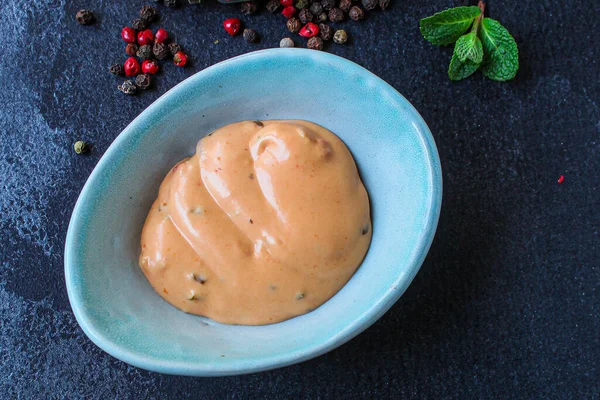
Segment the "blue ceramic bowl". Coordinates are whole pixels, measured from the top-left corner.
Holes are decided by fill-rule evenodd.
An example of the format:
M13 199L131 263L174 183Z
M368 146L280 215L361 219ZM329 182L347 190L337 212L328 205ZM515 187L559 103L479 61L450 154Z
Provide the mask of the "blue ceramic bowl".
M203 376L243 374L289 365L320 355L344 343L374 323L403 293L419 269L434 236L440 209L442 189L440 164L433 138L423 119L404 97L378 77L352 62L324 52L299 49L271 49L239 56L203 70L178 85L153 103L122 132L106 152L89 178L75 206L68 230L65 251L65 276L70 301L77 320L90 339L109 354L138 367L164 373ZM373 227L372 243L364 262L344 288L326 303L314 311L281 323L258 327L222 325L208 319L183 313L167 303L153 290L138 267L139 243L142 225L163 177L176 162L194 153L196 143L204 135L225 124L248 119L305 119L326 127L341 137L354 155L371 200Z

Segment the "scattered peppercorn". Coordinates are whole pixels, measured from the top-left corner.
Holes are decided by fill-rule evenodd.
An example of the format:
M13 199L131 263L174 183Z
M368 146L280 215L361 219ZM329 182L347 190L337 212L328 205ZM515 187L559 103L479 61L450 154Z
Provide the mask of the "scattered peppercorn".
M155 41L159 43L164 43L167 41L169 36L167 31L165 29L161 28L157 30L155 34Z
M154 35L150 29L145 30L137 33L137 41L138 45L142 46L145 45L151 45L154 40Z
M148 23L153 22L157 17L156 9L154 7L147 5L145 5L140 9L139 14L140 19L141 19Z
M332 8L329 12L328 16L330 21L333 22L339 22L343 21L344 17L344 13L341 9L337 8Z
M296 11L297 11L295 7L293 6L286 6L282 11L282 15L289 19L290 18L295 15Z
M328 16L326 12L322 12L317 18L317 22L324 22L328 21Z
M135 76L140 73L141 69L141 67L137 59L133 57L130 57L125 61L124 66L124 71L126 76Z
M281 48L291 48L295 46L295 45L292 39L287 37L285 37L281 39L280 44L279 44Z
M178 52L182 50L181 46L177 43L173 42L168 45L169 53L170 51L171 55L175 55Z
M110 67L110 72L115 75L124 75L124 68L122 64L115 64Z
M151 84L151 78L149 74L140 74L136 77L135 81L135 85L140 89L144 90L148 88Z
M323 40L319 37L315 36L315 37L310 38L307 43L307 48L315 50L322 50L323 48Z
M178 6L178 0L164 0L164 4L168 7L174 8Z
M319 26L319 36L322 40L326 41L330 40L333 36L333 29L328 25L324 23L320 23Z
M132 43L128 43L126 46L125 51L127 55L132 56L136 56L137 50L138 52L138 48L137 44Z
M170 53L170 52L167 46L163 43L161 43L155 42L152 48L152 52L157 59L162 60L168 57Z
M134 29L130 27L124 27L121 32L122 39L126 42L129 43L135 43L136 41L136 33Z
M311 4L310 9L311 13L316 16L320 15L323 11L323 7L320 2L315 2Z
M89 151L89 146L86 142L79 140L81 141L76 141L73 146L74 147L74 151L78 154L82 154L85 153Z
M310 11L310 10L305 8L300 11L299 16L300 21L304 24L306 24L313 21L313 15Z
M136 93L136 87L134 83L130 80L125 80L122 84L118 86L118 88L121 92L125 94L132 95Z
M75 17L78 23L82 25L87 25L91 24L94 20L94 16L92 12L93 11L82 9L77 12Z
M294 0L279 0L280 4L285 7L292 6L294 4Z
M154 74L159 71L159 66L156 60L144 60L142 64L142 72L146 74Z
M346 12L350 12L349 11L352 6L352 0L340 0L339 5L339 7L342 11Z
M278 0L269 0L266 5L266 8L269 12L274 13L278 11L280 7L280 4Z
M186 65L188 58L186 54L184 52L180 51L173 56L173 61L175 65L182 67Z
M330 10L336 6L336 1L334 0L321 0L321 4L325 10L329 11Z
M241 4L241 12L246 15L250 15L255 14L257 10L257 4L251 1L249 1Z
M374 10L378 4L378 0L362 0L362 4L365 9L371 11L369 10Z
M364 17L364 10L358 6L354 6L350 9L349 13L349 17L354 21L358 21L363 19Z
M335 43L339 44L343 44L347 41L348 37L346 31L344 30L337 30L334 35L333 39Z
M289 19L288 18L286 25L288 30L293 33L298 33L302 26L302 23L299 18L293 17Z
M132 22L132 26L134 29L139 31L144 30L147 28L147 24L145 21L145 20L140 19L136 19Z
M227 18L223 23L224 28L227 32L229 35L234 36L238 33L241 27L241 21L237 18Z
M301 10L307 8L310 4L309 0L297 0L296 5L295 3L296 8Z
M243 34L243 38L249 43L254 43L258 41L258 36L255 30L246 28L248 29L244 29Z
M300 36L302 36L306 38L310 38L316 36L319 32L319 27L315 24L311 22L308 22L299 32Z
M144 46L140 46L136 54L140 59L145 60L151 59L153 56L152 47L149 45L142 45Z

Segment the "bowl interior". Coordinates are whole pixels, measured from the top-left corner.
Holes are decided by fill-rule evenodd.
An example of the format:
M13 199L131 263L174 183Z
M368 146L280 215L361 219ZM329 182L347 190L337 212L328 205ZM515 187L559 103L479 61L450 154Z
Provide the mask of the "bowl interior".
M161 372L205 376L244 373L286 365L318 355L346 341L373 323L397 300L417 272L429 247L436 227L441 198L441 184L439 160L430 132L414 108L390 86L358 65L327 53L296 49L274 49L244 55L213 66L189 78L156 101L125 129L107 151L86 183L73 213L66 242L65 267L68 293L75 315L86 334L105 351L136 366ZM328 302L313 312L278 324L256 327L222 325L207 319L183 313L162 300L153 290L138 267L139 239L144 220L163 178L171 166L184 157L193 154L197 141L204 135L225 124L246 119L305 119L322 125L341 137L354 155L371 200L374 239L365 260L348 284Z

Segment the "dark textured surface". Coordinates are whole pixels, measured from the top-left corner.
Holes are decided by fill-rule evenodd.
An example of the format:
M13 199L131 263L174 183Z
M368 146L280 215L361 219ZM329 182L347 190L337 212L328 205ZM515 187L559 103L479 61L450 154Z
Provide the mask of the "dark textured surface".
M416 106L430 126L439 148L445 187L441 218L433 246L419 274L400 301L377 323L349 343L328 354L296 366L249 376L207 379L166 376L133 368L105 354L88 340L77 325L68 302L63 273L63 244L72 207L89 173L114 138L144 108L180 80L214 63L259 48L275 47L286 32L282 16L265 13L243 18L236 7L208 3L174 10L160 7L162 25L173 34L193 58L188 68L180 69L168 64L151 91L129 99L115 89L119 80L108 73L108 65L125 60L119 29L135 17L142 1L3 0L0 6L0 36L3 40L0 61L0 358L0 398L300 398L599 398L600 386L600 79L599 2L489 0L489 11L516 36L522 63L516 80L503 84L484 79L479 74L456 84L445 77L451 50L434 48L419 37L418 19L458 3L448 0L421 2L394 0L388 12L371 12L361 23L346 23L351 39L346 46L328 44L327 50L351 59L388 81ZM236 15L261 34L260 44L252 45L224 33L221 20ZM88 27L78 26L73 15L83 7L97 11L98 23ZM91 155L76 156L71 144L80 137L94 143Z

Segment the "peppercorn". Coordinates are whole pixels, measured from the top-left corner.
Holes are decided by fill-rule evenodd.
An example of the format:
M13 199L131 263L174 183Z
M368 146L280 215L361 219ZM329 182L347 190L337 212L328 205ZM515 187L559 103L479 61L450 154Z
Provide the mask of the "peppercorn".
M266 8L269 12L274 13L280 8L280 4L278 0L269 0L266 5Z
M169 7L173 8L178 6L178 0L164 0L164 4L168 7Z
M159 66L157 61L153 60L144 60L142 64L142 72L146 74L154 74L159 71Z
M320 23L319 26L319 35L322 40L326 41L331 39L333 35L333 29L328 25L324 23Z
M145 21L145 20L140 19L136 19L132 22L132 26L134 29L139 31L144 30L147 28L147 24Z
M281 39L280 44L279 44L281 48L291 48L295 46L295 45L292 39L287 37L285 37Z
M93 11L82 9L77 12L75 17L78 23L82 25L87 25L91 24L94 20L94 16L92 12Z
M234 36L239 32L241 25L241 21L237 18L229 18L225 20L224 19L223 26L224 28L229 35Z
M344 13L341 9L337 8L332 8L329 12L328 16L330 21L333 22L339 22L343 21L344 17Z
M157 59L162 60L169 56L170 52L167 46L163 43L155 42L152 48L152 52Z
M136 93L136 87L132 80L127 80L122 83L122 84L118 86L118 88L121 92L125 94L132 95Z
M333 38L334 42L338 44L343 44L347 41L348 37L346 31L344 30L337 30L334 35Z
M313 15L310 11L310 10L305 8L300 11L299 16L300 21L304 24L308 23L313 21Z
M126 46L125 51L127 55L132 56L136 56L136 54L138 50L138 45L133 43L128 43Z
M139 13L139 17L147 23L150 23L154 21L157 17L156 9L153 7L148 5L144 5L140 10Z
M129 57L125 62L124 65L124 71L127 77L128 76L135 76L141 72L141 68L140 64L137 59L133 57Z
M309 9L313 15L318 16L323 12L323 7L320 2L316 2L312 3Z
M170 51L171 55L175 55L178 52L182 50L181 46L177 43L173 42L168 45L169 53Z
M155 41L159 43L164 43L167 41L169 36L167 31L165 29L161 28L157 30L155 34Z
M140 74L136 77L135 81L135 85L140 89L144 90L148 88L151 84L151 78L149 74Z
M297 11L295 7L293 6L285 6L281 13L288 19L295 15L296 11Z
M301 10L302 9L308 8L309 4L310 6L309 0L297 0L296 4L296 8Z
M315 36L318 35L319 31L319 26L311 22L309 22L299 31L299 35L304 37L306 38L310 38Z
M145 60L151 59L153 57L153 53L152 48L150 45L142 45L144 46L140 46L136 54L140 59Z
M241 12L246 15L251 15L257 12L257 4L251 1L249 1L241 4Z
M307 48L315 50L322 50L323 48L323 40L319 37L315 36L315 37L310 38L307 43Z
M145 45L151 45L154 40L154 35L150 29L146 29L146 30L138 32L137 37L137 41L138 45L142 46Z
M113 64L110 68L110 72L115 75L124 75L124 68L122 64Z
M386 10L388 7L390 3L390 0L379 0L379 5L382 10Z
M243 38L249 43L253 43L257 42L258 38L258 36L255 30L246 28L243 32Z
M378 0L362 0L362 4L365 9L370 11L375 9L378 3Z
M322 12L317 18L317 22L324 22L328 21L328 16L326 12Z
M182 67L186 65L188 58L186 54L182 51L178 51L173 57L173 61L175 65Z
M121 32L121 35L123 40L128 43L135 43L136 41L136 32L133 28L129 27L124 27Z
M336 1L334 0L321 0L321 4L325 10L329 11L330 10L335 7L336 3Z
M293 17L289 19L288 18L286 25L289 31L293 33L298 33L302 26L302 23L299 18Z
M364 17L364 10L358 6L354 6L350 9L349 13L349 17L354 21L358 21L363 19Z
M352 6L352 0L340 0L339 4L339 8L343 11L347 13L349 11Z
M85 153L89 151L89 146L86 142L79 140L81 141L76 141L73 146L74 147L74 151L78 154L82 154Z
M284 7L293 6L294 2L294 0L279 0L280 4Z

